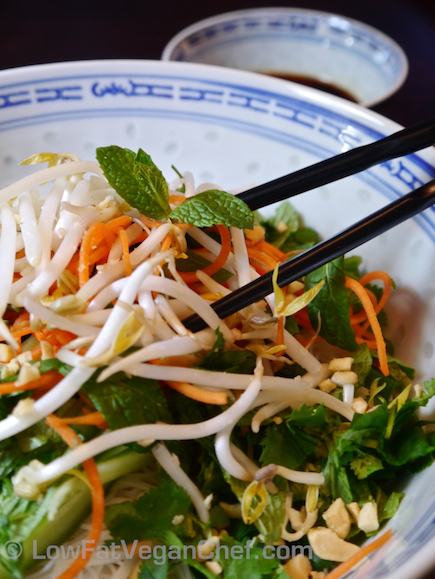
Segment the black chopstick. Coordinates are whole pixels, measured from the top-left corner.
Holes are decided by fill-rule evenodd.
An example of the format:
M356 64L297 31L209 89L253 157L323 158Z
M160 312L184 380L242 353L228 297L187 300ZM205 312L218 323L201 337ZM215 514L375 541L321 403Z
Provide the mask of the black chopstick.
M435 179L425 185L411 192L370 215L342 232L308 250L280 266L277 280L280 287L287 285L323 265L387 231L393 227L414 216L435 203ZM272 282L272 271L215 302L212 307L220 318L224 318L257 301L262 299L273 291ZM188 330L195 332L203 329L207 326L196 313L182 322Z
M370 144L358 147L287 175L239 194L237 195L253 210L284 200L299 194L358 173L380 163L418 151L434 144L435 140L435 118L407 128Z

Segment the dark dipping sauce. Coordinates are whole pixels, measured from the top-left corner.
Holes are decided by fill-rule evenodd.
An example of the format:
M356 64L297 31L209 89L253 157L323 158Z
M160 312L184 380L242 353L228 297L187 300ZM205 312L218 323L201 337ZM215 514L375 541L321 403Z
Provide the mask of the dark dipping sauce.
M354 96L347 91L329 83L325 83L314 78L284 73L262 71L262 74L302 84L346 99L356 103L357 101Z

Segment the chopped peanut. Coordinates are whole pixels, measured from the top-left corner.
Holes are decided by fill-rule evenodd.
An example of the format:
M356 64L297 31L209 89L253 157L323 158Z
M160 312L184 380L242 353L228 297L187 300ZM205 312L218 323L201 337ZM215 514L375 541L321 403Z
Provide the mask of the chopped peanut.
M331 372L335 372L340 371L340 372L351 371L352 366L354 359L350 357L344 357L342 358L336 358L332 359L329 363L328 368Z
M332 382L338 385L343 386L347 384L355 385L358 381L358 376L355 372L351 371L341 372L343 371L336 371L331 378Z
M337 384L333 382L330 378L329 378L319 383L319 389L324 392L329 393L334 390L337 386Z

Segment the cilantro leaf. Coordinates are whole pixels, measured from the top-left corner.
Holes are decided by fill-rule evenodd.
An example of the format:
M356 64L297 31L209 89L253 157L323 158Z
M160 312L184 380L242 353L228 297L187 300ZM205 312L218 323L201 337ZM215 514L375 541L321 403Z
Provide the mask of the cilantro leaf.
M278 492L274 494L268 494L268 503L265 509L257 520L253 524L263 536L265 544L272 544L280 540L282 525L285 519L285 498L288 491L287 481L278 477L274 481L278 488ZM245 490L249 483L235 478L225 472L225 478L229 483L234 494L241 501Z
M295 470L297 470L303 463L316 449L318 444L316 439L309 435L301 428L290 429L284 424L278 425L271 423L266 429L266 433L260 443L263 448L260 459L260 463L264 466L271 464L277 464Z
M287 423L290 427L292 426L309 427L313 428L318 427L322 428L325 424L325 409L323 404L316 408L312 407L308 407L304 404L298 409L293 409L291 413L290 417Z
M350 466L354 472L358 479L362 479L367 478L371 473L375 472L384 468L384 466L380 458L372 454L366 453L360 453L363 455L351 461Z
M350 325L349 307L346 294L344 269L342 256L308 274L305 280L305 290L310 289L323 280L324 284L317 296L308 305L308 310L311 323L315 329L319 324L318 317L320 313L321 322L320 335L331 344L352 352L357 349L354 332Z
M41 360L39 369L41 374L51 370L54 370L64 376L66 376L73 368L69 365L62 362L56 358L52 358L45 360Z
M253 214L246 204L237 197L226 192L215 190L209 190L188 198L169 215L170 219L200 227L208 227L218 224L253 230L254 220Z
M145 493L137 500L109 506L106 510L105 521L114 539L123 539L127 542L152 538L163 539L167 532L181 526L173 522L175 517L179 515L186 516L190 506L191 501L185 490L180 487L166 475L159 477L159 486Z
M103 415L112 430L138 424L154 423L158 421L172 422L165 397L156 381L142 378L127 378L124 373L118 373L101 383L97 383L94 376L83 387L84 392L89 396L95 406Z
M220 548L216 560L222 565L224 579L240 579L240 577L248 577L251 579L269 579L275 575L275 571L281 566L278 557L271 556L273 552L269 550L266 554L262 546L252 546L238 542L229 536L222 535L220 542ZM228 551L232 556L225 555ZM287 576L284 572L283 577Z
M156 563L152 560L144 560L141 565L140 570L138 575L138 579L167 579L169 570L169 562L166 560L161 563Z

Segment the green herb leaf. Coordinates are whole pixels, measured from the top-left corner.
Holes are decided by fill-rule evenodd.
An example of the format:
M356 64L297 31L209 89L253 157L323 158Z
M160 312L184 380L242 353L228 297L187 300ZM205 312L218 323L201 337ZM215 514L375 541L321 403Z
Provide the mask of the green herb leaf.
M129 204L136 208L142 213L154 219L165 219L170 213L168 186L160 170L153 164L145 164L136 160L133 171L138 183L140 187L140 192L134 200L127 200Z
M253 214L245 203L235 196L222 191L210 190L186 199L180 206L173 210L169 217L172 220L200 227L209 227L219 224L252 230L254 222Z
M323 404L316 408L307 406L304 404L298 409L293 409L290 416L288 423L289 426L309 427L314 428L318 427L322 429L325 424L325 409Z
M366 379L369 374L372 367L372 357L369 349L366 343L362 343L364 344L359 345L356 351L352 355L354 361L352 365L352 369L358 376L358 384L363 387Z
M311 323L314 328L318 328L318 317L320 313L321 322L320 335L331 344L352 352L357 349L354 332L350 325L349 307L346 295L345 280L342 256L308 274L305 280L305 290L310 289L324 279L325 283L314 300L309 303L308 310Z
M159 421L172 422L165 397L156 381L142 378L127 378L124 373L117 373L100 384L93 379L89 380L83 387L84 392L89 396L95 406L103 415L112 430L133 425L152 423Z
M191 503L190 499L185 490L180 487L166 475L160 475L159 486L142 495L137 501L126 502L109 506L106 510L105 521L109 528L112 535L115 539L123 539L128 542L150 538L156 538L163 539L166 533L180 526L173 523L174 518L178 515L186 516Z
M169 562L166 560L160 562L160 560L156 563L152 560L144 560L141 565L140 570L138 575L138 579L167 579L169 570Z
M116 146L100 147L96 151L96 157L109 183L122 198L130 205L146 215L155 219L165 219L170 212L168 189L167 184L162 174L153 162L150 156L140 149L137 154L130 150Z
M272 495L268 493L268 503L265 509L260 516L253 524L263 536L265 544L272 544L280 540L282 527L285 517L285 498L288 491L287 481L278 477L274 481L278 488L278 492ZM245 490L249 483L236 479L225 472L225 478L229 483L234 494L241 501ZM256 497L252 503L255 508Z
M204 269L206 267L211 264L211 262L192 250L188 249L186 251L187 259L179 258L175 260L177 269L180 272L191 272ZM210 277L219 283L223 283L232 277L232 273L225 269L222 268Z
M364 453L364 455L351 461L350 466L354 472L358 479L364 479L374 472L378 471L384 468L384 466L382 462L379 458L372 454Z
M279 559L273 555L273 550L265 551L262 546L252 546L238 542L231 537L223 535L220 542L222 547L217 558L223 569L223 576L226 579L239 579L242 577L248 577L251 579L273 579L281 574L275 574L281 565ZM224 547L225 545L232 556L227 556ZM282 577L288 577L285 572Z
M260 443L263 448L260 460L262 467L271 464L277 464L292 469L297 470L303 463L316 449L318 444L316 439L309 435L301 428L290 429L285 424L277 425L273 423L266 427L266 433Z
M129 199L135 199L138 193L138 183L134 175L133 170L136 155L133 151L112 145L114 146L102 147L96 149L96 157L106 178L113 189L125 200L129 203Z
M255 368L256 362L256 356L253 352L246 350L231 350L224 352L211 352L205 356L197 367L205 370L225 372L245 374L252 374Z

